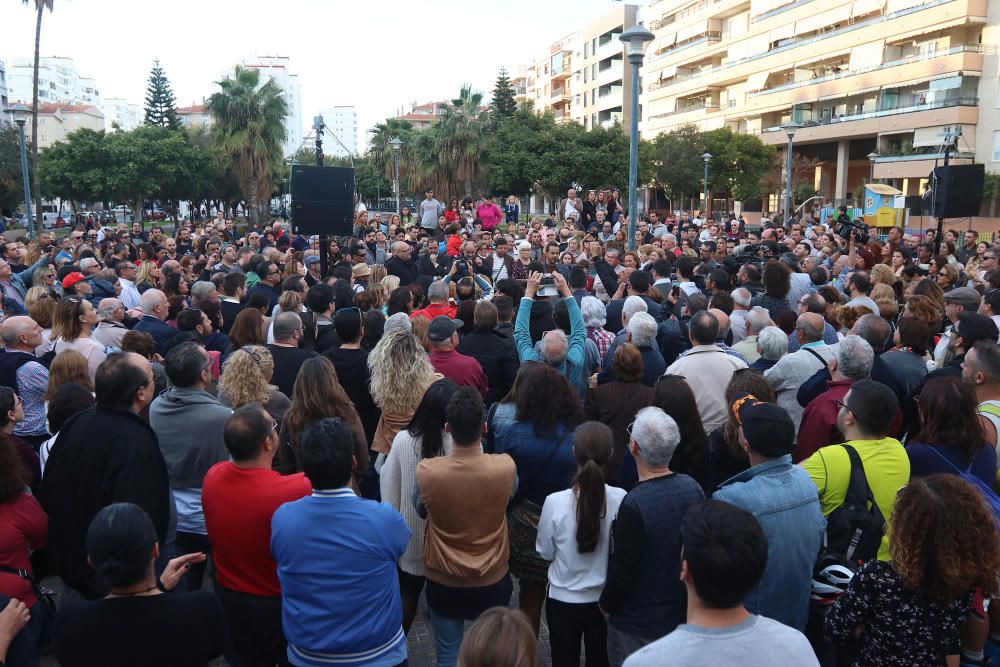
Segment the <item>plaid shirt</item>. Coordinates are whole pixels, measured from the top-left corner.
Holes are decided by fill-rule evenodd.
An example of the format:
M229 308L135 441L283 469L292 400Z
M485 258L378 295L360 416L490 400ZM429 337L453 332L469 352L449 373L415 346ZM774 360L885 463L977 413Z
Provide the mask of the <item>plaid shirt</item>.
M609 331L603 328L599 328L587 327L587 338L595 343L598 350L600 359L604 359L614 340L615 335Z

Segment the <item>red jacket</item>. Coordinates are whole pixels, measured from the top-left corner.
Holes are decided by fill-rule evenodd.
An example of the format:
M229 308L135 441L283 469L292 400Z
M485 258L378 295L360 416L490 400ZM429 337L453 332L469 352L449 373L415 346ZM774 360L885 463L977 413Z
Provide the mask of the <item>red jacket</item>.
M833 444L840 444L846 441L837 424L838 406L835 401L844 399L854 381L850 380L827 380L828 389L810 402L804 411L798 434L797 443L792 454L793 463L798 463L808 458L820 448ZM902 422L901 414L898 409L890 429L891 434L898 435Z
M458 234L453 234L447 238L446 245L446 255L453 257L458 257L460 253L463 240Z
M448 303L444 304L437 303L433 303L423 309L415 311L410 315L410 320L419 316L425 317L429 320L433 320L436 317L443 315L453 319L457 318L457 306Z

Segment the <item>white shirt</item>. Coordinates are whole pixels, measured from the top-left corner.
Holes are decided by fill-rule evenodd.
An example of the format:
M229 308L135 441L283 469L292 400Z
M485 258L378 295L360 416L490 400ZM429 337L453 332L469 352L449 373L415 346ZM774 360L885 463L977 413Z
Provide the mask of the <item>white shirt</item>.
M598 601L606 581L611 525L626 494L625 490L605 485L605 502L606 510L601 520L600 533L596 550L581 555L577 548L576 492L573 488L551 494L545 500L539 521L536 542L536 549L541 557L552 562L548 570L549 596L556 600L568 603L592 603Z
M508 277L506 268L505 259L494 253L493 256L492 283L495 285L497 281Z
M119 298L126 309L138 309L141 305L141 296L136 287L134 282L119 277L119 283L122 289Z

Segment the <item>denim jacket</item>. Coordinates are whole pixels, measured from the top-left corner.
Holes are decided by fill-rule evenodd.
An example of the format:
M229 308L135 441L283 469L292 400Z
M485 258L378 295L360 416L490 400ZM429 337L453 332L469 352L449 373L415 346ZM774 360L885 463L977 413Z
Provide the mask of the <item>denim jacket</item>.
M721 485L712 497L749 511L757 518L768 540L768 558L766 568L761 580L744 602L748 610L804 631L808 617L812 574L827 524L820 507L817 489L808 473L800 467L791 464L791 455L786 455L757 465L733 477Z

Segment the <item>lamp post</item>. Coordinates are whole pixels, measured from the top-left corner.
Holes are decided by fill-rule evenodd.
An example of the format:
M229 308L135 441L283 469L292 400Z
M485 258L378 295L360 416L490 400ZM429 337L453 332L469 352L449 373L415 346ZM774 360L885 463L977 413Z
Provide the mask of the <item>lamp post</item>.
M788 225L791 221L792 179L793 139L794 135L801 125L793 120L782 126L788 138L786 166L786 189L785 196L784 217L783 224Z
M318 115L314 117L313 128L315 132L315 142L316 166L323 166L323 162L322 139L325 126L322 115Z
M707 217L709 213L708 181L708 173L710 160L715 156L706 151L702 156L704 164L704 197L705 203L706 223L707 221Z
M393 185L396 198L396 215L400 215L401 211L401 196L399 176L399 160L402 146L404 142L397 136L392 138L388 141L392 149L394 161L394 178Z
M628 247L632 250L636 249L635 236L637 221L637 166L638 156L639 74L647 45L654 39L655 35L639 25L633 25L624 31L618 38L625 44L625 51L632 69L630 111L630 138L628 214L629 218Z
M31 112L29 108L21 104L15 104L4 110L13 117L14 122L18 129L20 156L26 214L27 234L30 239L34 237L34 225L31 201L25 135L24 129L27 115Z
M874 166L876 159L880 157L879 153L875 151L866 155L870 162L870 176L869 183L874 183Z

